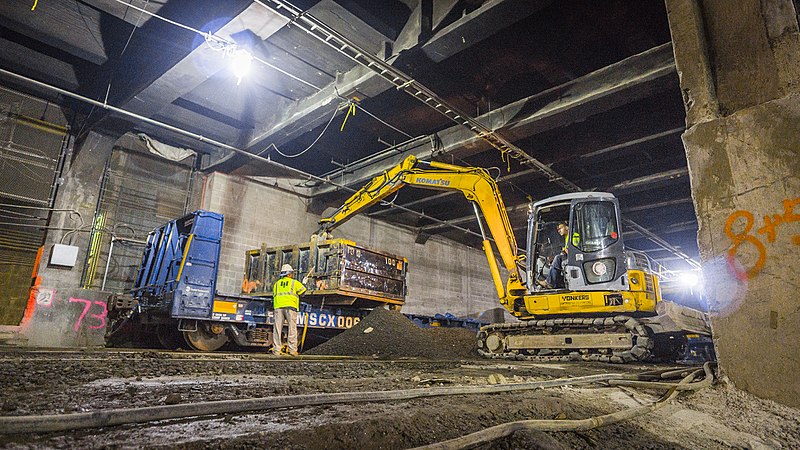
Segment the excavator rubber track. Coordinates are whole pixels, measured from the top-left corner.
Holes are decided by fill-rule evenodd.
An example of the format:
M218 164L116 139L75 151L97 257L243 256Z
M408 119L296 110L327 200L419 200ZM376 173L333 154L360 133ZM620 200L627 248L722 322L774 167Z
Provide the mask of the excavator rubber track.
M492 324L481 328L478 333L478 353L485 358L542 361L594 361L612 363L624 363L648 360L654 345L653 332L637 319L629 316L619 316L600 318L565 318L530 320L521 322ZM535 345L525 348L526 341L537 343L551 343L556 345L548 346ZM606 341L610 345L601 345Z

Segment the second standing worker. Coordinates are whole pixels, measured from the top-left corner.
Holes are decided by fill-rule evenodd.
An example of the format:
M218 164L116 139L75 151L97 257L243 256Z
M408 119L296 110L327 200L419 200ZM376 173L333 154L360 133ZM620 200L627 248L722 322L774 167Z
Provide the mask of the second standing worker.
M274 325L273 332L273 354L280 355L282 346L281 335L284 322L288 322L288 353L293 356L298 356L298 339L297 322L299 307L299 297L307 290L303 283L294 279L294 270L290 264L284 264L281 269L280 278L274 283L273 288Z

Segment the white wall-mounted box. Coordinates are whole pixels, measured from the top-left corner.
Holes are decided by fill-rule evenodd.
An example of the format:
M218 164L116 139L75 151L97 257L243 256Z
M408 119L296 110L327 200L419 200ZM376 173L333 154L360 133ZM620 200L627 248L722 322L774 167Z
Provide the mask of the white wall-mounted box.
M55 244L52 247L50 257L50 264L52 265L68 267L74 267L76 263L78 254L78 247L69 245Z

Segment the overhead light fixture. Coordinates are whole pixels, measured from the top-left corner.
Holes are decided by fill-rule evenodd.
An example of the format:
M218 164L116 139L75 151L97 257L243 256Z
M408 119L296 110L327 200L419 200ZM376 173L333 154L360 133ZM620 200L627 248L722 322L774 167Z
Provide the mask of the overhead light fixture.
M687 288L693 288L698 285L699 281L699 277L695 273L691 272L682 272L679 276L680 284Z
M230 67L237 79L237 85L239 85L244 77L249 73L252 65L253 56L248 50L241 48L234 48L229 51L230 59L231 57Z

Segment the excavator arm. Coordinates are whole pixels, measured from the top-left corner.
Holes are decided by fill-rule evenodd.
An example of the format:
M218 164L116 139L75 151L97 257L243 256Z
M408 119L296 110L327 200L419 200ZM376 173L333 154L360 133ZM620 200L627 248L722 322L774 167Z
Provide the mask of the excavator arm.
M327 217L321 219L318 234L331 231L368 207L386 198L406 185L437 190L456 190L461 192L474 206L483 239L483 246L498 295L502 304L510 309L514 299L526 291L522 281L518 264L525 256L517 254L517 244L497 184L485 169L457 166L433 161L429 162L419 161L413 154L396 166L373 179L348 199L335 211ZM504 287L491 244L485 233L483 224L478 213L479 207L505 267L509 273L509 279Z

